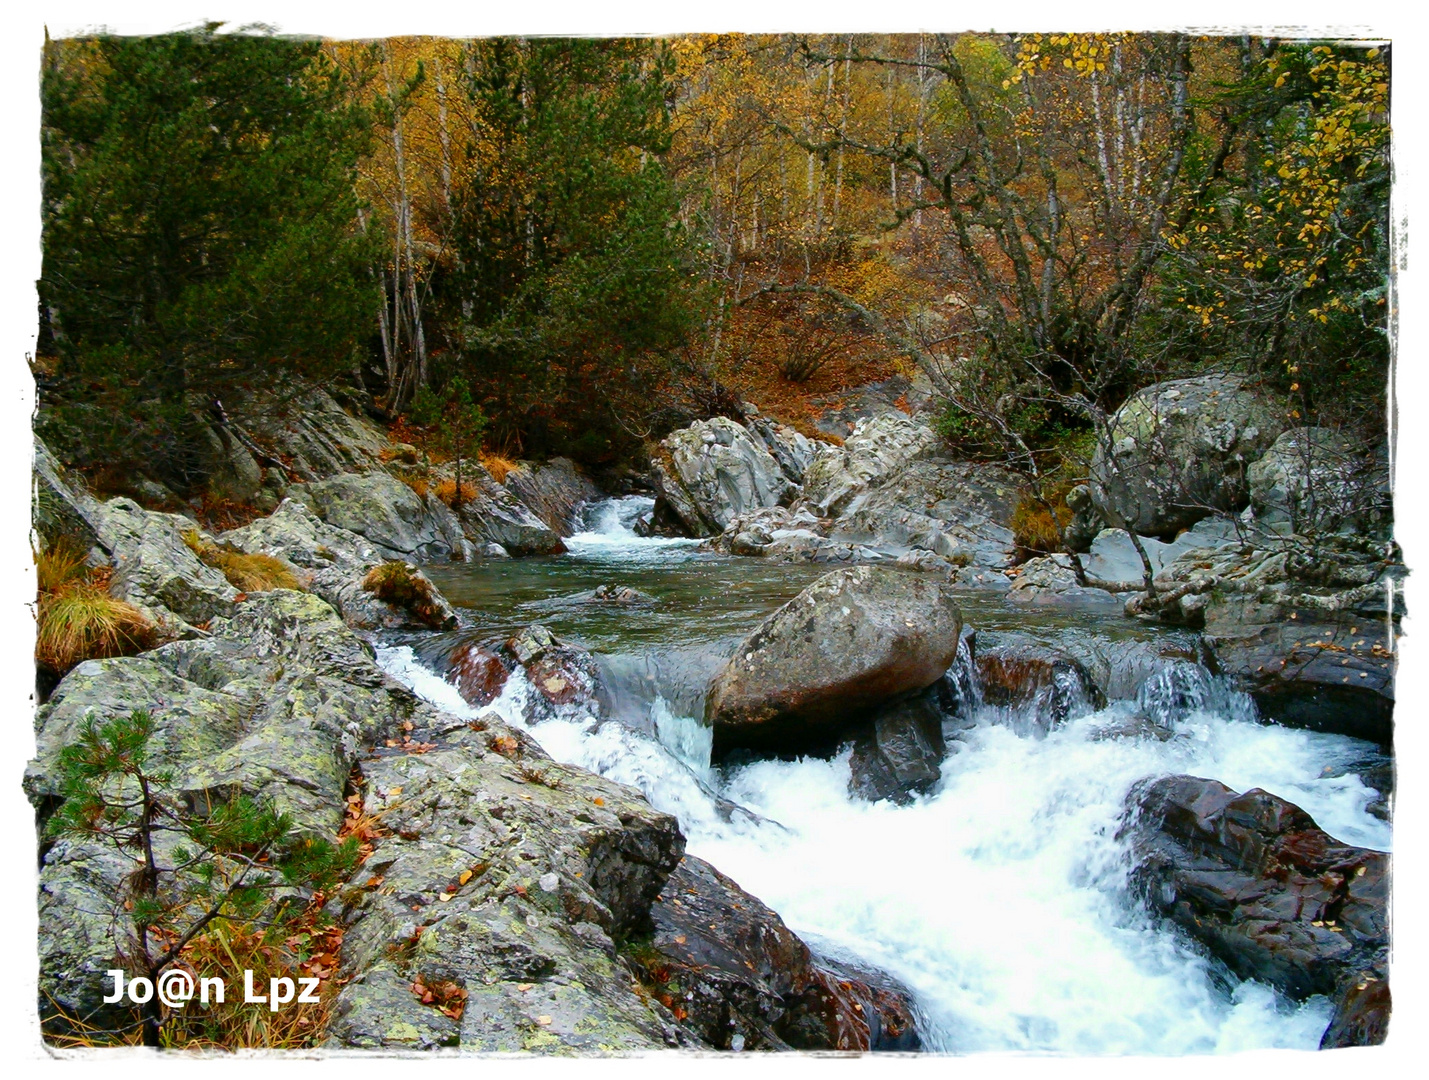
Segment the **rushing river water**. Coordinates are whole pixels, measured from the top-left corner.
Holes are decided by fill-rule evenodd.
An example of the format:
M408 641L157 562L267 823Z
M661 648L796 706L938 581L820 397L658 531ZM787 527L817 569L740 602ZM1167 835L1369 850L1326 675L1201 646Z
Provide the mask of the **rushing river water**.
M705 683L739 638L828 567L786 566L699 553L689 541L638 538L629 526L650 501L630 498L599 503L588 514L589 530L568 540L568 556L429 568L430 575L471 622L459 636L490 637L537 621L596 652L615 693L612 722L575 712L532 726L525 717L526 684L518 671L491 708L533 734L553 757L638 787L655 806L678 816L691 853L708 860L770 906L818 952L861 960L894 974L916 994L927 1048L955 1052L990 1050L1177 1054L1275 1047L1314 1049L1330 1018L1329 1001L1289 1002L1259 983L1238 981L1170 929L1156 925L1126 893L1126 854L1115 836L1126 793L1138 779L1181 772L1216 778L1238 790L1258 786L1299 804L1327 831L1350 844L1389 849L1390 827L1364 809L1374 795L1354 769L1375 754L1368 743L1255 722L1254 705L1183 662L1153 675L1132 700L1083 714L1039 739L989 707L944 763L939 787L905 807L850 799L848 749L831 760L763 761L712 769L708 731L697 721ZM1155 632L1106 617L1019 610L986 592L965 597L964 619L981 630L1082 631L1102 637L1145 638ZM421 659L443 655L454 637L381 649L384 668L435 704L463 716L478 713ZM1176 734L1171 739L1103 737L1137 708L1159 710ZM657 602L628 608L572 601L572 595L604 583L634 586Z

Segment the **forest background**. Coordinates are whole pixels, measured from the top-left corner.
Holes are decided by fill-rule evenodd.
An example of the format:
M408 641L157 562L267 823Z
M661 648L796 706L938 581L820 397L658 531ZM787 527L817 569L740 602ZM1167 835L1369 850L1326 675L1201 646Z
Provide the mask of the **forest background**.
M48 41L42 79L45 246L34 371L41 400L36 429L100 490L123 492L140 474L186 497L205 491L216 451L200 434L228 397L280 387L286 373L319 380L420 445L483 442L490 460L564 454L595 470L640 466L668 430L754 402L798 428L836 391L900 375L933 393L940 432L964 456L1007 461L1029 482L1023 547L1050 551L1105 417L1146 383L1209 369L1241 369L1294 402L1293 418L1375 437L1384 427L1388 362L1389 52L1384 45L1187 34L698 35L660 39L387 39L362 44L225 33L215 24L190 35Z

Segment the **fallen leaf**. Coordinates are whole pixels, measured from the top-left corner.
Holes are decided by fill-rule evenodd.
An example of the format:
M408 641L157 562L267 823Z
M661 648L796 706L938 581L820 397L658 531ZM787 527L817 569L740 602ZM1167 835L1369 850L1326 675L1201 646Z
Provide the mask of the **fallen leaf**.
M537 1018L537 1024L544 1026L548 1026L553 1022L551 1017L547 1015L542 1015Z
M473 871L469 869L462 872L459 876L459 884L464 886L466 884L470 881L473 875Z

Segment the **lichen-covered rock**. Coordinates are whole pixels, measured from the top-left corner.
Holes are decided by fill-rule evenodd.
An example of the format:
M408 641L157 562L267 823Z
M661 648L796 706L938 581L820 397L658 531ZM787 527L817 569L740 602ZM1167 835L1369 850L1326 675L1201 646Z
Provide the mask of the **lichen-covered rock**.
M1128 799L1125 828L1134 860L1133 885L1149 904L1207 947L1241 977L1266 981L1296 999L1320 993L1338 997L1342 1011L1358 1007L1350 988L1363 992L1370 982L1387 982L1389 857L1384 853L1342 844L1319 829L1309 815L1295 805L1256 788L1241 795L1217 781L1174 775L1134 789ZM1330 1027L1340 1045L1357 1028L1338 1020ZM1358 1026L1359 1036L1369 1042L1382 1022Z
M143 707L157 722L149 748L152 764L172 772L170 791L200 808L241 792L291 814L298 828L330 838L342 822L347 781L360 750L393 734L426 711L409 692L386 679L373 660L368 646L347 629L331 607L312 594L276 589L238 604L231 619L214 619L210 638L178 641L140 656L90 661L71 670L36 716L36 755L26 770L24 789L38 812L47 817L63 796L57 769L59 756L90 716L101 722ZM108 970L129 926L118 887L135 866L107 847L62 840L46 852L40 873L40 987L47 1015L57 1009L71 1017L94 1017L101 981L90 976Z
M504 486L556 534L566 538L578 530L582 505L600 498L600 491L568 458L558 457L543 463L521 461L505 475Z
M1142 535L1169 536L1216 511L1241 511L1249 503L1247 472L1286 427L1285 411L1259 392L1252 390L1244 377L1232 374L1215 374L1153 384L1134 394L1112 417L1110 453L1099 447L1092 463L1092 494L1098 510L1110 524L1127 527Z
M365 583L370 572L386 560L382 551L363 536L325 522L298 499L286 499L271 515L220 535L221 541L242 552L265 554L283 559L298 569L303 586L333 606L352 629L405 629L428 628L432 620L379 598ZM443 624L456 625L455 612L420 570L410 569L409 576L424 582Z
M1340 431L1323 428L1295 428L1281 434L1263 456L1246 470L1249 492L1257 517L1264 522L1284 521L1297 533L1313 535L1345 529L1358 532L1387 533L1393 515L1387 460Z
M944 674L957 654L961 617L948 587L925 576L890 569L862 566L833 572L822 577L765 620L740 646L712 682L706 702L706 721L713 726L715 755L721 756L736 747L804 749L835 736L892 699L928 687Z
M263 386L237 392L223 402L232 423L238 425L270 458L284 460L299 481L313 481L343 473L361 473L380 467L383 457L391 451L391 443L378 425L362 416L358 410L348 411L325 389L300 379L280 377Z
M33 524L48 542L55 542L62 536L67 538L82 552L101 545L96 521L100 504L70 476L42 439L37 436L34 441L35 455L33 468L34 482ZM109 552L102 551L106 560Z
M776 506L789 494L791 483L760 437L726 417L715 417L674 432L662 442L652 461L655 486L692 535L707 536L721 532L733 518L755 508Z
M926 423L895 410L859 420L842 446L823 446L805 472L802 495L819 515L829 517L840 515L857 494L875 487L939 445L939 437Z
M422 495L386 472L376 471L361 474L345 473L289 490L292 496L302 499L325 523L365 537L384 558L426 561L449 558L455 551L460 557L465 551L464 538L451 513L434 497Z
M115 568L110 594L156 615L162 622L196 624L231 613L238 592L218 570L204 565L183 540L184 533L197 528L190 519L177 515L147 511L128 498L115 498L96 507L94 521L101 546L109 553Z
M654 811L636 791L550 760L530 739L492 717L479 732L459 721L420 734L438 745L428 753L379 758L366 767L365 807L390 829L340 900L346 922L343 965L351 977L336 1002L329 1046L422 1048L450 1044L465 1052L525 1051L560 1054L629 1051L690 1044L666 1010L633 990L629 973L616 957L616 945L641 925L685 844L672 817ZM455 984L466 991L460 1019L446 1023L436 1004L424 1005L409 989L419 979L424 985Z
M480 548L495 543L511 556L561 554L566 548L557 532L534 513L511 491L496 482L486 470L474 461L463 462L462 479L464 498L458 517L465 536ZM455 466L449 463L431 470L431 483L448 482L455 486Z

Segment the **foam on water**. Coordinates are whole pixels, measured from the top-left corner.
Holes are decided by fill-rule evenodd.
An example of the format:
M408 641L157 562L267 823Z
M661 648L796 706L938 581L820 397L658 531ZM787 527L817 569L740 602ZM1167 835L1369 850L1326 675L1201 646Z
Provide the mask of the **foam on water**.
M674 716L660 698L651 709L655 738L574 710L533 726L525 721L528 686L518 670L490 709L532 733L553 757L635 786L657 807L678 817L692 853L707 859L778 911L792 929L824 951L862 959L899 977L913 990L929 1021L924 1041L933 1049L1182 1054L1273 1047L1314 1049L1330 1017L1331 1004L1322 998L1292 1004L1258 983L1240 983L1228 995L1219 989L1210 964L1178 935L1155 926L1125 892L1125 855L1116 834L1126 793L1141 778L1185 772L1219 779L1240 791L1258 786L1294 801L1342 841L1388 849L1389 827L1364 812L1371 793L1355 775L1322 777L1325 766L1354 759L1364 747L1344 738L1248 722L1236 695L1183 693L1167 718L1173 738L1105 738L1103 729L1125 723L1132 710L1128 702L1079 717L1043 737L1021 736L1007 724L979 724L945 763L939 788L905 807L848 798L848 751L831 760L763 761L725 772L708 766L708 733L692 718ZM433 704L464 716L478 713L402 647L378 650L383 667ZM758 816L731 815L729 801Z
M639 535L634 528L635 524L655 507L653 498L632 495L621 498L605 499L588 506L585 512L584 528L564 541L571 556L609 560L618 560L625 563L646 561L653 557L665 559L695 545L700 541L684 538L648 537Z

